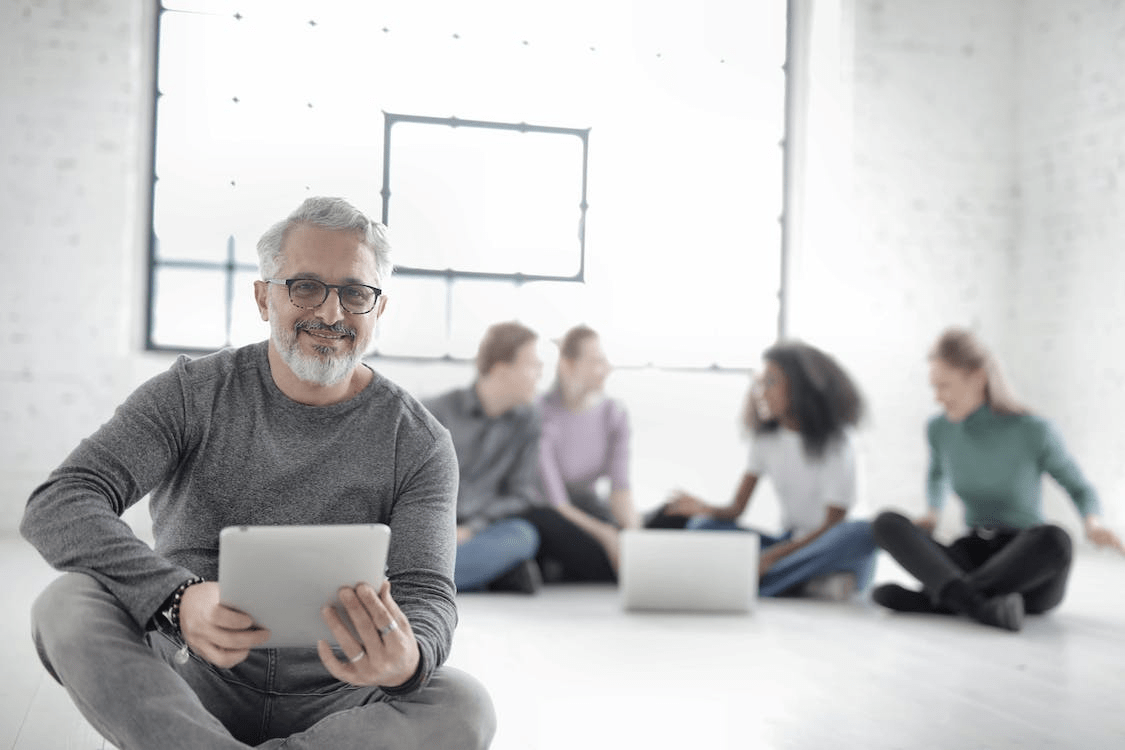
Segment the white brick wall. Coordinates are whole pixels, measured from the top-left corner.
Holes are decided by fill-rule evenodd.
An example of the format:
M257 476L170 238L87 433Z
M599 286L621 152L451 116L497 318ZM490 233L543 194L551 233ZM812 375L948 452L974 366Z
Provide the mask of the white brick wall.
M934 409L926 382L925 353L935 334L949 323L974 326L1002 357L1015 384L1032 407L1057 423L1081 464L1102 493L1107 517L1121 526L1125 471L1119 458L1125 445L1116 417L1124 412L1125 358L1119 348L1125 317L1122 289L1125 229L1125 89L1120 72L1125 46L1125 4L1117 2L858 0L854 4L854 74L846 84L854 112L852 235L833 235L803 248L799 260L802 309L794 310L795 332L836 352L860 377L873 404L872 421L865 435L871 503L921 511L925 456L921 425ZM1079 520L1065 496L1048 480L1045 484L1046 515L1075 531ZM951 532L959 518L947 511L944 530Z
M1112 0L1034 0L1020 6L1017 99L1020 204L1017 262L1013 274L1013 321L1020 334L1013 339L1013 364L1029 401L1057 422L1069 446L1100 491L1106 515L1125 531L1125 357L1125 3ZM1064 513L1073 515L1061 493L1049 484L1049 500Z
M938 331L950 324L973 325L991 340L1003 342L1008 329L1008 303L1017 203L1015 183L1014 107L1011 92L1016 41L1012 3L896 1L854 3L852 77L842 85L842 116L853 115L852 195L842 188L836 199L849 207L844 218L824 223L815 213L807 217L811 226L830 223L832 228L813 233L798 252L793 333L833 352L861 381L871 408L864 439L870 504L875 508L894 506L918 513L923 508L922 487L926 458L922 427L935 409L927 382L927 351ZM944 518L950 530L961 520L955 509Z
M1120 522L1125 476L1119 459L1125 359L1120 350L1125 309L1117 290L1125 268L1119 247L1125 234L1125 105L1121 80L1125 10L1120 2L845 0L854 47L846 129L854 133L853 185L840 194L854 232L813 232L795 260L794 332L834 352L860 379L873 407L865 441L869 505L920 509L924 454L921 427L933 409L926 381L925 352L935 333L948 322L975 325L996 345L1029 401L1056 422L1105 496L1109 512ZM0 454L0 530L14 529L29 490L144 377L165 367L169 358L140 353L151 70L148 2L0 2L0 221L5 282L22 296L0 314L0 424L6 443ZM636 445L640 501L649 506L676 483L722 498L732 490L742 463L733 420L744 384L735 376L657 378L619 373L614 382L631 403L644 436ZM395 365L387 374L421 391L460 380L464 372ZM40 283L61 278L81 280L78 302L70 307L51 302ZM1072 527L1076 520L1063 499L1051 492L1048 513ZM679 405L674 421L663 412L670 397Z
M133 384L131 374L145 359L138 353L137 314L142 301L140 216L147 184L147 130L151 72L146 18L152 4L117 0L101 3L7 1L0 4L0 128L0 227L5 289L17 295L0 316L0 424L6 448L0 453L0 529L13 528L29 491L86 434L103 421ZM74 291L60 298L55 289L70 282Z

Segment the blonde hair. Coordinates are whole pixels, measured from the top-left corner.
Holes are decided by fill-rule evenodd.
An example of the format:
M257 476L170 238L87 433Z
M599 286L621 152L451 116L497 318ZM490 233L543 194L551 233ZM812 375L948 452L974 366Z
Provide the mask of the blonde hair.
M939 336L930 353L930 360L937 359L949 366L967 372L971 372L983 369L986 376L985 400L994 413L1012 415L1027 414L1031 411L1017 399L1006 377L998 360L973 333L966 329L953 327L946 330Z

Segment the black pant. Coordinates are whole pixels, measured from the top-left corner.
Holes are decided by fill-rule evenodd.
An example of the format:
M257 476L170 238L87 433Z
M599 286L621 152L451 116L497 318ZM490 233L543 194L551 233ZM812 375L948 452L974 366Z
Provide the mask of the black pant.
M616 574L602 545L590 535L560 514L554 507L535 507L522 515L535 526L539 533L540 543L537 561L544 573L545 580L549 582L617 582Z
M1040 525L1021 530L1011 529L995 530L977 529L947 545L940 545L902 514L889 511L880 514L873 523L873 534L878 545L885 550L905 569L919 579L936 604L939 593L952 581L960 579L982 595L988 597L1019 592L1024 598L1025 611L1032 614L1045 612L1057 606L1063 599L1072 559L1072 542L1066 531L1054 525Z
M645 516L643 527L651 529L666 529L681 530L685 528L689 520L688 516L676 515L672 515L667 512L668 504L665 504Z

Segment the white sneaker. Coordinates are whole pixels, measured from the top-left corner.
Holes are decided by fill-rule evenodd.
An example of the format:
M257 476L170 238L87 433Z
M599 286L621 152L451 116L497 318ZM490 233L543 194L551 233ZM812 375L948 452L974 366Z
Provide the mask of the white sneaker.
M806 597L838 602L850 601L857 589L857 582L855 574L850 572L840 572L817 577L806 582L802 588L802 594Z

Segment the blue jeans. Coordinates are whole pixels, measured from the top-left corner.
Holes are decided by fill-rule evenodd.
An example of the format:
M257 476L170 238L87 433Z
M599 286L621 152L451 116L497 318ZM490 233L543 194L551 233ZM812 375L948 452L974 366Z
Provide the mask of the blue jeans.
M855 574L858 590L864 590L869 586L873 576L877 549L869 521L841 521L805 546L777 561L759 581L759 596L778 596L816 577L832 573L849 572ZM744 529L733 522L697 517L689 521L687 528L703 530L744 530L759 534L761 551L792 538L792 531L778 537L751 529Z
M518 518L510 518L496 522L476 533L469 540L457 546L454 579L458 591L483 590L488 584L520 563L535 558L539 547L539 535L535 527L529 521Z
M321 748L487 748L495 729L495 713L487 692L473 677L454 669L441 667L422 690L403 696L389 696L376 687L358 687L336 681L321 665L315 649L255 649L244 662L230 669L216 668L192 653L184 665L175 664L173 656L182 644L178 636L141 629L113 595L91 576L70 572L53 581L38 598L32 610L33 635L39 655L49 672L65 687L83 715L107 739L119 748L169 748L221 750L250 747L297 750Z

